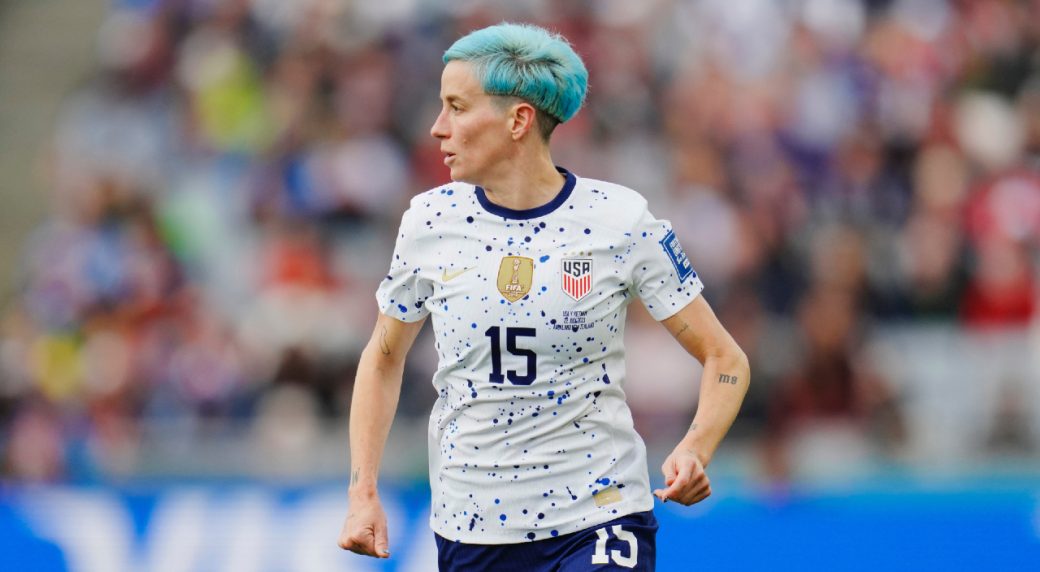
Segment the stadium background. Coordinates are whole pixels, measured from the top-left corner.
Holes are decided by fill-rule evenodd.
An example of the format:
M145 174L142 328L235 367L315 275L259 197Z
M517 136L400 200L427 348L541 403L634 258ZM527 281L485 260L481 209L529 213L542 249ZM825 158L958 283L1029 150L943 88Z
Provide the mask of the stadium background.
M706 296L752 360L753 382L743 411L711 469L715 495L691 510L661 505L660 569L1023 570L1040 560L1040 347L1037 328L1040 222L1040 2L1033 0L754 0L552 1L314 0L1 0L0 8L0 435L0 568L7 570L307 570L429 570L432 547L426 519L425 417L434 396L427 377L436 363L429 328L416 344L383 467L394 560L378 563L340 552L334 543L346 510L347 412L356 360L374 322L374 286L385 272L399 216L411 195L447 181L436 143L427 133L438 108L439 55L459 34L503 19L541 23L568 36L592 73L588 107L553 136L554 159L577 173L633 186L671 221L707 287ZM696 405L697 365L635 304L626 330L630 404L655 469L688 425Z

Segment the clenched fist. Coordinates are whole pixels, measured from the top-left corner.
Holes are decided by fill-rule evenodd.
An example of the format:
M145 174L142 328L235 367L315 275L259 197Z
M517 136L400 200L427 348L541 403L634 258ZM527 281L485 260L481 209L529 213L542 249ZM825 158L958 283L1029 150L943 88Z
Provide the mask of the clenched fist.
M360 554L380 558L389 558L388 538L386 517L379 500L377 496L365 497L357 497L351 496L347 516L339 537L338 543L341 548Z
M711 494L710 482L702 462L694 450L679 445L668 457L662 466L662 470L665 480L666 489L658 489L653 492L659 499L665 502L672 500L684 505L688 506L703 500Z

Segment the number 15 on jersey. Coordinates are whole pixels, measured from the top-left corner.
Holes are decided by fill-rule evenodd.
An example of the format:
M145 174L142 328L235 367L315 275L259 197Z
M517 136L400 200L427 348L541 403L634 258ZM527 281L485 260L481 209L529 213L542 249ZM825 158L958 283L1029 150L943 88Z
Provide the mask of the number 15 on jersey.
M518 338L529 337L537 337L535 328L519 327L505 327L506 350L514 356L526 358L526 367L521 374L519 370L508 369L504 376L502 370L501 327L493 326L486 330L485 335L490 338L492 363L492 370L489 376L489 383L503 384L506 379L513 385L531 385L536 378L537 354L532 350L518 347L517 342Z

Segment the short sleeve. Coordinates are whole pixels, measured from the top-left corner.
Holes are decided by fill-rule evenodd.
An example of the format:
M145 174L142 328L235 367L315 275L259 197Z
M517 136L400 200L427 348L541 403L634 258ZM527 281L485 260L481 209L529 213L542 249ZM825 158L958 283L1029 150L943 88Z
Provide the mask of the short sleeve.
M629 252L630 292L642 300L652 317L659 321L672 316L691 302L703 291L704 286L686 255L669 221L656 219L645 209L642 215L631 232L632 244Z
M429 280L423 278L421 265L422 255L420 249L422 244L417 235L417 229L414 223L414 212L410 209L403 214L389 271L377 289L376 296L378 307L383 314L405 322L415 322L427 316L429 312L424 302L433 294L432 285Z

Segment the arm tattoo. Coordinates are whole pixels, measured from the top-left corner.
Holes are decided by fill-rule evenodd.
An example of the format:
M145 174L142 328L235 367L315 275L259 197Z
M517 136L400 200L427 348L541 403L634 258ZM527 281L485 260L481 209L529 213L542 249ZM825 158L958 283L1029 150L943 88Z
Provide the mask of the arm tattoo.
M360 470L359 468L355 468L352 472L350 482L350 486L353 487L357 482L359 478L359 474Z
M719 374L719 383L723 383L736 385L738 382L737 376L730 375L724 374Z
M380 348L383 355L390 355L391 351L390 347L387 341L387 331L384 325L380 336Z
M697 429L698 428L698 424L696 422L692 422L690 426L688 432L691 432Z
M677 340L685 331L689 329L689 324L684 321L682 321L682 326L674 335L674 336Z

